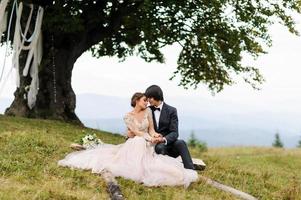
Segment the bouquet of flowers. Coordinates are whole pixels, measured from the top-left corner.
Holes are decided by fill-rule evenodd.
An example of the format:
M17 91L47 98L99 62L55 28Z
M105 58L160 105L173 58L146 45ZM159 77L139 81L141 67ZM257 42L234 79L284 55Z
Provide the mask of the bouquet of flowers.
M86 134L85 136L81 138L80 142L83 147L87 149L91 149L103 144L104 144L101 140L97 138L96 134Z

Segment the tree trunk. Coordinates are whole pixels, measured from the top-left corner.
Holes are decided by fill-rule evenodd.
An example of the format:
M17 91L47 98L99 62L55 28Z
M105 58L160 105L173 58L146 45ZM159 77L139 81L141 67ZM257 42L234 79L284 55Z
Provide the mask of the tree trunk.
M27 95L26 86L30 84L31 79L29 75L26 78L21 75L23 70L27 53L26 51L21 53L20 62L20 87L16 89L14 94L15 98L10 107L5 110L5 115L35 118L55 119L82 124L75 113L76 101L76 97L71 85L72 69L76 60L82 53L78 48L78 43L70 39L70 36L58 36L57 39L51 34L43 32L43 56L41 64L39 68L39 89L35 106L31 110L28 106L26 97Z

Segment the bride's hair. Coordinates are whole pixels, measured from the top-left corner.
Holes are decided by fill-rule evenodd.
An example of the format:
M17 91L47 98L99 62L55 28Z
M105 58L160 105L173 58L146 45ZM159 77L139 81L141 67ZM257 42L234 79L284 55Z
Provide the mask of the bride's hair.
M141 98L145 96L145 94L140 92L137 92L132 96L131 101L131 106L134 107L136 106L136 101L140 100Z

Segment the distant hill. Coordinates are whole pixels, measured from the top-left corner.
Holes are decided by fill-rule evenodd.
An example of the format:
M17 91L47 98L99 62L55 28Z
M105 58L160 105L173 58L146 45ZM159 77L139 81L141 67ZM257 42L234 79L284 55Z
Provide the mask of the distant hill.
M193 99L185 97L166 97L166 102L177 108L179 117L180 138L187 140L193 130L198 138L207 142L209 146L237 146L242 145L271 146L274 139L274 135L278 131L283 142L286 147L295 147L299 139L301 139L301 126L300 119L301 113L295 112L276 112L271 110L253 107L241 104L239 105L231 102L219 101L212 101L205 99ZM125 113L131 110L129 103L131 98L125 98L92 94L78 94L77 101L76 113L87 127L91 127L116 133L124 134L126 129L123 121L123 117ZM12 99L0 99L0 113L3 113L6 108L10 105Z
M233 146L246 145L271 146L274 139L274 135L278 131L282 140L286 147L295 147L301 135L301 130L300 117L298 113L287 113L283 112L279 113L269 110L265 110L258 108L252 108L246 105L238 105L231 102L211 101L204 99L193 99L182 97L167 97L166 102L173 106L177 107L179 117L180 137L187 140L192 131L196 132L197 137L207 142L209 146ZM82 94L77 96L77 105L76 112L83 122L87 126L123 134L126 130L122 119L125 113L131 109L129 105L130 99L128 98L113 97L91 94Z

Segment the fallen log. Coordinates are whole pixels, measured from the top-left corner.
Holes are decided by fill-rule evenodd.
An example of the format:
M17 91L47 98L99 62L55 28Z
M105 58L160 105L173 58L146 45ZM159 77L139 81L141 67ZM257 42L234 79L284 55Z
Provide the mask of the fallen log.
M222 190L226 192L228 192L240 198L240 199L247 200L256 200L258 199L254 197L249 194L246 193L231 187L226 185L224 185L218 182L204 176L199 175L199 178L205 182L205 183L210 185L218 189Z
M107 171L103 171L101 174L101 176L105 181L107 186L107 190L110 196L111 200L123 200L124 198L121 191L120 187L117 182L115 178L111 173Z

